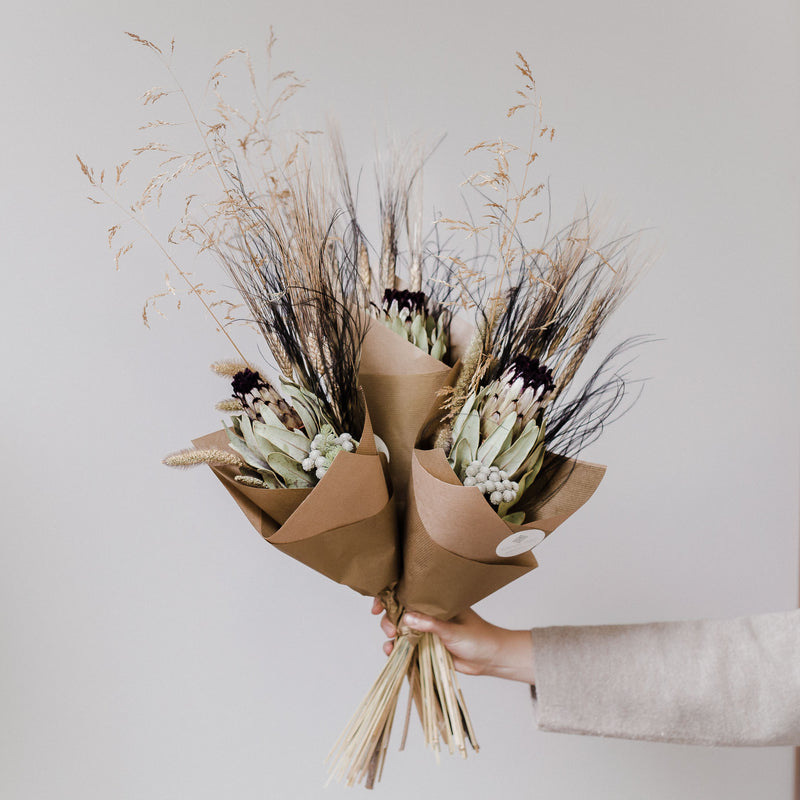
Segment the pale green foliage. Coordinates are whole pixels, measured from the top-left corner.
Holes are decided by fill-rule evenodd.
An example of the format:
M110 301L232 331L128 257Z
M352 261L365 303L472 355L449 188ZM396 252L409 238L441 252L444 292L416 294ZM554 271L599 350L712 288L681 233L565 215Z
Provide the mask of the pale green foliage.
M496 397L489 386L476 393L471 391L454 422L452 446L448 460L459 479L467 485L476 485L473 477L467 470L478 462L486 468L497 468L510 480L519 484L513 500L495 503L499 514L507 523L520 524L525 519L522 512L511 512L512 508L530 486L538 473L544 457L544 422L530 419L520 431L518 424L519 417L524 416L524 410L512 403L498 422L492 418L497 412L487 415L487 410L497 408L491 401Z
M337 437L333 426L324 413L320 403L314 395L296 384L282 378L281 383L284 391L290 400L292 409L302 421L302 429L289 430L266 403L257 403L258 419L252 419L245 413L231 417L231 427L225 426L230 446L247 465L235 479L249 486L268 488L309 488L315 486L324 473L315 468L305 468L315 440L320 435ZM326 453L329 465L342 447L338 446L335 452Z
M426 353L439 360L443 360L447 350L447 332L444 326L444 315L433 316L424 311L410 311L406 308L398 309L395 303L387 310L378 311L378 318L388 327L396 333Z

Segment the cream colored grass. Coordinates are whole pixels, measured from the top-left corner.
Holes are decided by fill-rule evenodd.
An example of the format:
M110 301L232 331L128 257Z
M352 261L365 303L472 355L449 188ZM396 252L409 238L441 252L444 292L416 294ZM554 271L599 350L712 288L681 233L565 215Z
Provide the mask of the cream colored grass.
M326 759L329 766L328 785L331 781L344 782L348 787L363 782L367 788L372 788L382 775L401 688L406 679L409 684L409 703L400 749L404 748L412 702L417 706L426 746L433 750L438 761L443 742L449 753L467 757L467 742L477 752L479 748L471 721L457 679L452 659L438 637L432 634L406 634L398 635L393 650L375 682L366 695Z

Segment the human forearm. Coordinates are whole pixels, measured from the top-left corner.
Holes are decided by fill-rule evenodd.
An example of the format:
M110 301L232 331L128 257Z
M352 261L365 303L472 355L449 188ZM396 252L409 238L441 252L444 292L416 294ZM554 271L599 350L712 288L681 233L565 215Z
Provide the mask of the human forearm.
M494 635L496 646L495 654L484 670L483 674L501 678L523 682L533 685L535 681L534 676L533 641L529 630L512 630L491 626L495 628Z

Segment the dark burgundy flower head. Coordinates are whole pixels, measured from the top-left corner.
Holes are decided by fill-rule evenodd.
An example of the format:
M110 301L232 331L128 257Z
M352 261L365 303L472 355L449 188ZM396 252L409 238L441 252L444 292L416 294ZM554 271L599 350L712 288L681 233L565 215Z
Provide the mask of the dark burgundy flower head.
M536 389L543 387L545 393L552 391L555 387L551 370L540 363L538 358L531 359L523 355L518 355L511 363L506 372L511 382L521 377L524 389L531 388Z
M231 383L234 395L243 400L246 395L259 389L266 384L258 372L246 368L235 374Z
M383 310L388 311L393 301L397 303L398 310L406 308L410 311L421 311L425 309L426 305L426 298L425 293L421 291L415 292L404 290L385 289L383 300Z

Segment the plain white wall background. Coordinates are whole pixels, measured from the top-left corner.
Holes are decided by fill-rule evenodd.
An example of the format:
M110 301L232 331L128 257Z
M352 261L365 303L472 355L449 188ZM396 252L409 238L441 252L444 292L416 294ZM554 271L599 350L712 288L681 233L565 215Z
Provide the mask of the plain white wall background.
M541 568L479 606L489 619L512 627L738 615L791 608L796 602L798 551L798 122L798 8L791 0L673 2L429 3L227 2L51 2L4 12L1 242L3 247L2 537L0 541L0 796L14 800L305 798L323 795L323 756L381 665L380 637L365 600L312 574L264 545L208 473L167 473L159 457L214 427L220 383L206 370L209 361L230 353L192 304L147 332L138 320L141 303L159 284L164 267L143 249L116 275L103 239L108 217L89 206L73 154L110 166L133 144L141 91L165 80L153 58L121 35L126 29L163 43L176 36L180 74L199 87L218 56L234 47L260 48L271 23L279 34L278 60L311 80L296 112L309 127L321 126L329 110L339 117L352 157L369 164L376 130L448 135L426 174L426 199L446 209L456 201L466 146L497 134L514 85L513 52L522 49L534 67L548 120L560 132L545 162L558 212L569 213L579 198L608 199L635 228L653 224L665 254L616 317L611 334L650 333L662 340L642 351L635 370L650 380L638 405L584 455L610 465L609 476L591 504L539 549ZM543 734L535 731L526 688L489 679L463 680L483 750L464 764L447 758L438 768L415 734L406 753L392 752L380 794L387 798L417 796L597 798L790 797L791 749L717 750Z

